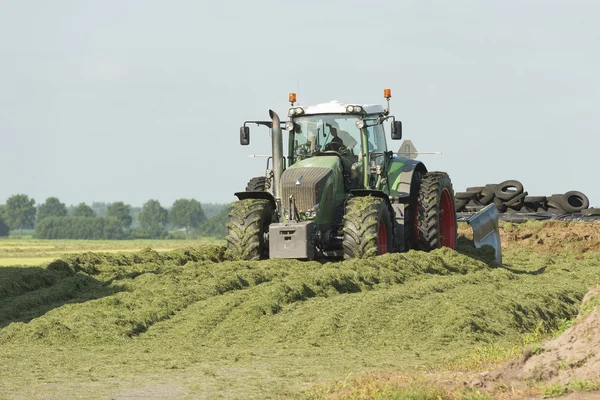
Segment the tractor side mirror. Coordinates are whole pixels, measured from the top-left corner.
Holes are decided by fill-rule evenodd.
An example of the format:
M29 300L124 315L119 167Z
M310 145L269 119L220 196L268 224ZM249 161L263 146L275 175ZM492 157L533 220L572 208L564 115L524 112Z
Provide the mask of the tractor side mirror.
M242 126L240 129L240 144L244 146L249 145L250 141L250 131L249 127L245 126Z
M402 139L402 122L400 121L396 121L394 120L391 125L391 139L394 140L398 140Z

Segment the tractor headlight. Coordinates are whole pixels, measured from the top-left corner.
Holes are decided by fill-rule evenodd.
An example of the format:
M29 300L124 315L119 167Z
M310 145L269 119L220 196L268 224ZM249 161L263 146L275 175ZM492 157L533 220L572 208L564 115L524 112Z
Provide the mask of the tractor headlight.
M304 109L300 107L295 107L297 108L290 108L288 114L288 116L300 115L304 114Z
M357 113L363 113L364 110L363 109L361 106L354 106L354 112Z
M353 113L354 111L354 106L350 105L346 107L346 111L349 113Z
M355 124L358 129L362 129L363 128L365 124L364 120L360 119L358 119Z
M287 121L285 125L285 129L288 131L292 131L294 128L294 123L291 121Z

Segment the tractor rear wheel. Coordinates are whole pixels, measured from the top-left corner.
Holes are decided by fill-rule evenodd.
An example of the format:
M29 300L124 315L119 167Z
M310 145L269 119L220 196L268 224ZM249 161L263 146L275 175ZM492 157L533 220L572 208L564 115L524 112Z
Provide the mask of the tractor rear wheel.
M424 175L419 192L418 205L418 216L417 225L419 237L419 249L427 251L442 247L456 248L457 238L457 228L454 193L450 178L445 172L432 172Z
M269 226L272 220L272 216L274 211L270 201L262 199L245 199L233 203L229 216L229 221L227 225L227 248L230 255L233 259L246 260L258 260L268 258L268 243L265 237L268 232Z
M416 228L416 224L418 212L418 197L423 175L422 171L414 171L411 181L410 194L408 207L405 208L404 217L404 249L406 250L418 248L418 232Z
M366 197L354 197L349 199L346 206L346 212L344 216L343 241L344 258L348 259L353 258L365 258L394 251L393 246L393 232L392 221L390 211L384 199L368 196Z
M266 177L262 176L258 177L255 177L251 179L250 180L247 184L245 191L265 191L266 189Z

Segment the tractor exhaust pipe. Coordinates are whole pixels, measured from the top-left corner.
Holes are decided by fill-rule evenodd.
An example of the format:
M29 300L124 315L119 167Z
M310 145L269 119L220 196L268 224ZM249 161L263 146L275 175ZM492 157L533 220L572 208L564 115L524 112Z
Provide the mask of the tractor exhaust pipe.
M281 176L283 172L283 137L280 125L280 119L276 112L269 110L269 114L272 120L272 144L273 166L274 176L273 193L277 207L277 211L281 211L281 197L280 190Z

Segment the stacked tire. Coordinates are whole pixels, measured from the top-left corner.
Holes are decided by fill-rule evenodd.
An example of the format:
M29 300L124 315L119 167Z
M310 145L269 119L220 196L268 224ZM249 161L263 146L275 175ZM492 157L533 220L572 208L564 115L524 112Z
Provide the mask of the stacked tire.
M484 186L470 187L464 192L456 192L455 212L475 212L490 204L494 203L500 213L534 213L547 212L564 214L569 213L581 213L585 215L600 215L600 209L589 208L590 203L588 197L580 191L570 191L564 194L556 194L549 196L531 196L525 191L522 183L516 180L509 180L496 184L489 184Z

